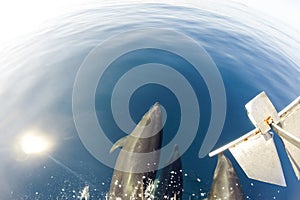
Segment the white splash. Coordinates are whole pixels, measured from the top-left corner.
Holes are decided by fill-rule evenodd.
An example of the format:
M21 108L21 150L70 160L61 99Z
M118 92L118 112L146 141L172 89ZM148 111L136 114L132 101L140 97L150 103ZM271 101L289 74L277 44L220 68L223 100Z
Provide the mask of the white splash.
M89 200L90 196L89 191L89 185L85 186L84 188L80 193L81 195L79 199L82 200Z

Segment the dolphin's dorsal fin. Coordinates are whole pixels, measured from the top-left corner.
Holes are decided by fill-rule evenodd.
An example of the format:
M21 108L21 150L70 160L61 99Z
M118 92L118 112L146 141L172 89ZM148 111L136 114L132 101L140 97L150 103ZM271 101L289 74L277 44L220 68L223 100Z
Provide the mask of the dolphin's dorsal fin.
M124 145L128 140L128 138L130 137L126 136L120 139L116 142L114 144L111 148L109 152L110 153L111 153L116 150L116 149L120 147L120 148L124 146Z

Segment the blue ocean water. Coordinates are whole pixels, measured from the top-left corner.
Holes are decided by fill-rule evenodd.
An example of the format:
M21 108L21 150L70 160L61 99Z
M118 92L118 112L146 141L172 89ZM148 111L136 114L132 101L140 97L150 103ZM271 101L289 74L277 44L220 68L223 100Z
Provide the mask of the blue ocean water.
M1 111L0 116L0 155L1 159L0 170L0 199L77 199L85 184L90 186L91 199L104 199L109 189L110 180L113 170L95 159L85 147L79 137L73 120L72 103L73 88L77 73L82 63L91 50L104 41L123 32L145 28L167 28L184 34L196 41L204 48L214 61L222 77L226 93L227 103L226 118L222 133L215 147L219 147L253 129L245 111L244 106L249 100L262 91L266 92L278 110L282 109L300 94L299 84L300 80L300 60L299 56L300 44L299 35L296 31L260 14L241 4L229 3L224 4L210 3L200 6L185 6L165 4L140 4L93 6L62 17L59 21L34 35L26 41L7 50L6 57L1 59L0 92ZM106 71L106 75L99 83L95 92L95 108L99 122L109 134L106 136L113 142L126 135L115 123L110 110L109 95L115 83L130 66L150 62L154 59L178 69L189 81L198 97L201 119L197 134L191 145L182 157L184 177L184 199L203 199L208 195L217 159L206 157L199 159L198 152L209 125L211 114L211 102L208 90L202 77L195 74L185 60L167 52L150 49L142 49L115 60L116 70ZM157 84L147 84L137 89L130 99L129 110L133 119L136 123L143 114L155 101L159 101L164 107L168 115L164 131L164 145L173 139L180 122L180 103L170 89ZM236 168L246 199L296 199L300 196L299 185L280 140L275 138L283 165L287 184L286 188L248 179L229 152L225 152ZM50 152L39 155L27 155L21 152L18 141L22 134L30 129L39 130L55 140ZM102 141L96 141L100 147ZM119 72L118 65L123 65Z

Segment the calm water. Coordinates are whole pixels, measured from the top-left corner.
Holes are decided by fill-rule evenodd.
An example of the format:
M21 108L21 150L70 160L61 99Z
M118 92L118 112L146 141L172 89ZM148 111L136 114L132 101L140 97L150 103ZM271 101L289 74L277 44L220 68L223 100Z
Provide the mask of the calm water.
M196 7L179 6L164 4L139 4L104 6L94 6L66 16L32 36L31 38L16 46L8 49L5 56L1 58L0 91L1 110L0 115L0 199L76 199L85 185L90 185L91 199L104 199L109 187L110 180L113 170L100 162L91 155L81 142L74 124L72 110L72 95L75 78L81 64L90 51L100 43L114 35L127 31L143 28L167 28L185 34L199 43L208 53L218 67L224 83L227 99L227 110L224 128L215 148L221 146L254 128L248 119L244 106L249 100L262 91L266 92L279 111L300 94L300 60L299 56L300 48L299 33L242 5L229 3L225 5L211 3ZM95 99L95 107L99 121L109 133L107 137L113 142L126 134L116 126L111 114L108 94L119 77L129 68L124 67L149 62L154 54L159 54L155 59L179 69L184 66L180 72L186 76L196 93L199 103L201 119L196 137L189 149L185 152L182 158L185 177L185 199L192 195L194 199L203 199L208 194L217 158L198 158L198 153L210 121L210 99L208 90L202 77L195 74L184 60L180 60L177 56L155 50L144 49L130 54L117 60L115 65L124 64L123 72L117 70L107 73L105 78L98 84ZM131 97L129 108L133 120L137 121L153 102L160 101L168 114L165 128L164 145L171 140L180 122L180 114L179 103L175 96L168 88L155 84L148 84L138 89ZM233 163L239 176L245 196L249 199L296 199L300 196L299 189L300 185L293 173L291 166L280 141L275 137L281 158L288 187L284 188L248 179L229 152L225 152ZM21 134L30 130L38 130L55 140L50 152L39 155L25 155L18 146ZM100 147L102 141L97 141Z

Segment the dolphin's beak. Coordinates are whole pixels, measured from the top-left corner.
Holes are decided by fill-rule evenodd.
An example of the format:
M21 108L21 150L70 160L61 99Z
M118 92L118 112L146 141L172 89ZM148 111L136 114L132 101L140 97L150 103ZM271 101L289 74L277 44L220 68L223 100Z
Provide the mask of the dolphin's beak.
M162 114L161 108L159 102L156 102L151 108L149 112L150 115L148 116L152 117L150 118L157 117L161 118L161 114Z
M159 102L156 102L152 107L152 109L150 110L155 111L161 111Z

